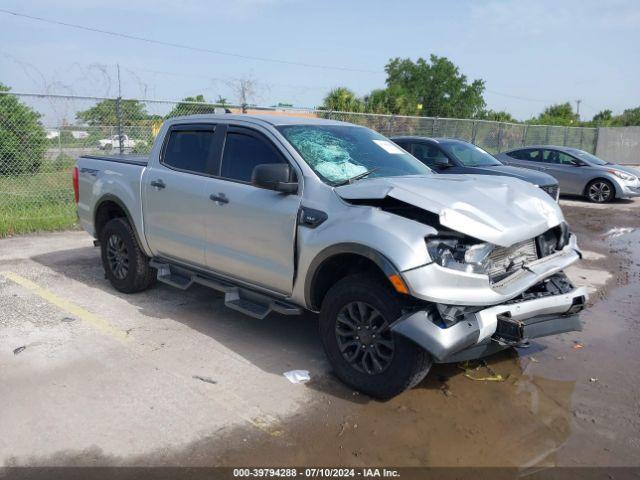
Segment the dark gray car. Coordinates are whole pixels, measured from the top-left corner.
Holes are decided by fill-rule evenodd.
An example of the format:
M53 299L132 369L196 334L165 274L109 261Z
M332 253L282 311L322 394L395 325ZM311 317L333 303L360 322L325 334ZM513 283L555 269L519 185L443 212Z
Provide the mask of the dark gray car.
M490 154L479 147L461 140L445 138L433 138L413 136L400 136L391 138L396 143L437 173L446 174L460 174L493 175L514 177L537 185L557 200L559 195L558 181L548 174L505 165Z
M544 172L550 174L558 180L563 194L581 195L593 202L600 203L608 202L616 198L628 198L640 196L640 170L629 167L608 162L586 152L575 148L546 145L524 147L503 152L497 157L505 164Z

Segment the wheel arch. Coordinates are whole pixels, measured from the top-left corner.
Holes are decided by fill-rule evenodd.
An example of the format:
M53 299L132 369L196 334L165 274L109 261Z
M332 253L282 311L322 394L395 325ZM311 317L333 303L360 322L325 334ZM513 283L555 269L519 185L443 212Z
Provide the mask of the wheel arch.
M96 203L93 220L96 239L100 240L100 234L105 225L113 218L125 218L131 226L135 236L136 240L142 249L145 250L146 244L142 242L138 232L137 227L129 210L125 204L117 196L110 194L105 194Z
M591 184L599 180L602 181L602 180L606 181L612 185L614 190L614 199L619 197L620 193L619 188L617 181L605 175L599 175L587 181L583 191L583 196L588 197L588 190Z
M326 248L316 255L309 266L305 279L304 293L307 306L313 310L318 310L326 293L335 282L350 274L370 271L381 278L384 277L389 284L397 291L399 291L391 277L395 278L404 284L401 274L391 261L378 251L368 246L356 243L341 243Z

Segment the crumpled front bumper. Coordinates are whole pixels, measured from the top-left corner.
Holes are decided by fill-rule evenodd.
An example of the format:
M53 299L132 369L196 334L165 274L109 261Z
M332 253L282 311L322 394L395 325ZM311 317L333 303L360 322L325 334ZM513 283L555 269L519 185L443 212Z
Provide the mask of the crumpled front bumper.
M446 328L434 322L434 313L432 309L421 310L407 314L398 319L391 327L394 332L410 339L425 349L434 357L435 361L441 363L465 360L480 357L511 346L495 336L499 318L507 318L519 324L523 331L523 340L531 339L580 329L580 322L576 313L584 308L588 299L587 291L583 286L558 295L549 295L529 300L518 301L489 307L467 315L455 324Z
M476 306L493 305L505 302L516 297L527 289L554 274L561 271L576 261L582 256L578 247L575 235L571 235L568 244L560 251L548 256L529 263L521 270L496 283L491 284L487 275L464 272L442 267L435 262L416 268L402 272L402 276L412 296L430 302L454 305Z

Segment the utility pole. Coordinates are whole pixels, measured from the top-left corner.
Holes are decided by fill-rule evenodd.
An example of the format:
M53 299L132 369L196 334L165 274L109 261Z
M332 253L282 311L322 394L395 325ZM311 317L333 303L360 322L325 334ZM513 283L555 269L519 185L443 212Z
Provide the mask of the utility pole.
M577 120L580 120L580 105L582 101L581 99L577 99L576 101L577 109L577 113L576 111L577 116Z
M121 87L120 68L118 63L117 68L118 92L118 96L116 100L116 113L118 125L117 124L119 147L119 153L122 155L124 152L122 125L121 97Z

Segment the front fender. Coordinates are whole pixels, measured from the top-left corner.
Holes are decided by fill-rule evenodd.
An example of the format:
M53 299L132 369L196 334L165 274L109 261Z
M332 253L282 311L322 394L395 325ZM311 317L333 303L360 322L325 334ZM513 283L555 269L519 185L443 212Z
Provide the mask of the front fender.
M341 212L333 218L330 214L328 220L317 228L308 228L302 225L298 225L298 268L292 298L310 308L308 293L315 270L330 256L339 253L356 253L371 259L379 265L383 272L399 272L418 267L430 262L424 238L437 232L434 228L383 211L372 207L353 207Z

